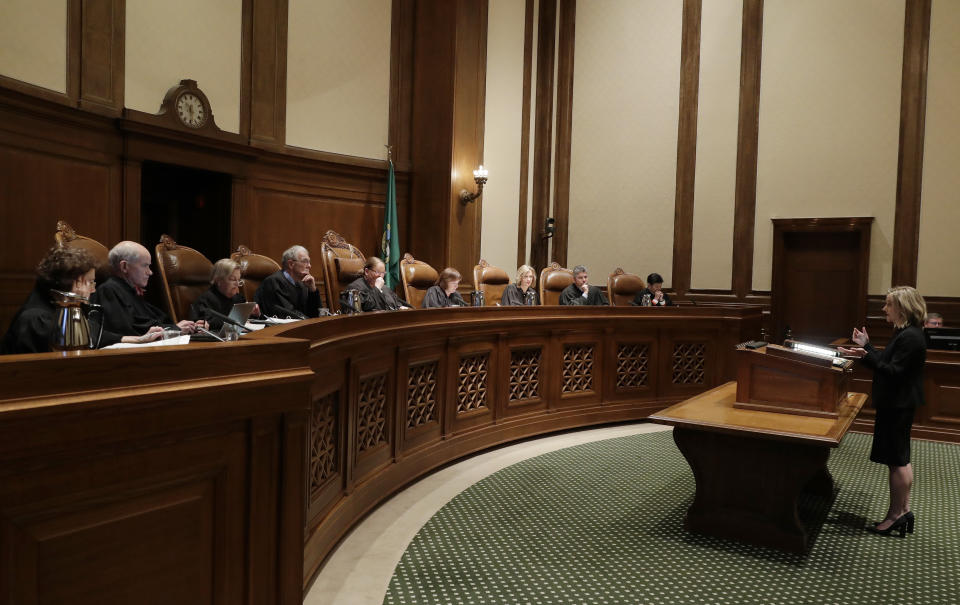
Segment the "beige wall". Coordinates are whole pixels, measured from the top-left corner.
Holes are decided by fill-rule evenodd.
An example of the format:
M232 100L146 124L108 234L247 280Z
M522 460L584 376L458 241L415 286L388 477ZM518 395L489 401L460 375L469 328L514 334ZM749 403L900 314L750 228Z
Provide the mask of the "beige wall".
M691 289L731 289L731 285L739 100L742 0L710 0L702 5L695 187L691 279Z
M897 168L905 0L806 0L768 0L764 3L757 184L756 227L753 289L769 291L771 280L772 218L856 216L876 216L872 229L868 291L872 294L884 292L890 283Z
M960 270L957 265L960 258L960 116L957 109L960 92L960 3L955 0L934 0L932 6L929 54L922 197L918 267L918 289L926 296L960 296Z
M167 90L186 78L193 79L209 99L217 126L225 131L239 132L242 0L206 0L199 2L184 0L126 0L125 103L126 107L153 114L157 112Z
M490 263L505 269L509 275L513 275L517 257L522 112L524 29L525 3L514 0L490 0L488 12L488 32L484 151L484 164L492 176L478 202L482 204L481 256Z
M653 270L662 274L668 287L671 283L675 190L682 3L656 0L609 0L601 2L580 2L577 7L571 165L568 265L586 264L591 272L591 283L602 284L617 265L644 276Z
M0 5L0 74L8 77L62 93L66 93L66 0L1 0Z
M289 12L286 140L289 145L353 156L386 159L385 145L388 139L390 68L391 3L385 0L289 0Z

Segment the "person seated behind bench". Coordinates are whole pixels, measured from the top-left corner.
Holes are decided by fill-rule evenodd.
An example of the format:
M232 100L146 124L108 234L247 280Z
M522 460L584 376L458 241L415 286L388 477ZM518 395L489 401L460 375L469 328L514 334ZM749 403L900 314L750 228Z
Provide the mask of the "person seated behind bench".
M210 279L210 288L205 292L190 306L190 318L196 320L205 320L209 325L211 330L220 330L225 322L211 311L228 316L234 304L247 302L240 290L242 284L240 263L226 257L217 261L212 267ZM259 306L254 306L251 316L259 316Z
M517 269L516 282L506 286L501 297L500 306L511 306L526 305L527 298L531 296L533 305L540 305L539 296L535 288L536 278L533 268L528 265L523 265Z
M440 272L438 280L436 284L428 289L424 296L421 308L435 308L457 306L467 306L467 304L457 291L461 278L461 274L455 269L451 267L447 267Z
M49 250L36 269L37 275L34 288L27 300L14 317L8 330L0 344L0 354L38 353L51 351L53 339L58 328L57 321L60 308L52 301L51 290L70 292L87 299L96 289L95 274L96 260L86 251L81 249L56 247ZM105 330L101 333L100 313L92 313L89 318L90 336L94 344L101 347L121 342L133 343L152 341L161 335L162 327L151 327L141 336L124 336Z
M410 308L406 303L399 299L392 289L384 287L385 264L379 257L370 257L366 260L363 270L362 275L349 284L340 294L340 308L342 313L347 314L356 312L351 306L350 297L350 290L356 290L360 299L361 311L366 312L405 309Z
M559 305L609 305L608 300L599 287L588 285L588 272L586 267L582 265L578 265L573 268L573 274L574 282L565 288L561 293L559 299Z
M265 278L256 291L254 297L262 314L270 317L302 319L319 316L320 296L314 276L309 272L312 267L308 250L301 245L293 245L282 254L282 269Z
M639 292L631 303L631 305L638 306L643 306L643 299L645 295L650 296L650 306L673 306L674 304L668 295L662 290L663 278L657 273L650 273L647 278L647 282L648 286Z
M140 335L157 325L173 327L173 323L166 313L146 300L144 295L151 272L151 258L148 250L140 244L132 241L122 241L109 250L108 259L115 274L93 294L91 301L103 306L104 322L104 329L122 335ZM207 328L206 322L201 320L197 322L185 319L177 323L176 327L188 334L196 332L197 327Z

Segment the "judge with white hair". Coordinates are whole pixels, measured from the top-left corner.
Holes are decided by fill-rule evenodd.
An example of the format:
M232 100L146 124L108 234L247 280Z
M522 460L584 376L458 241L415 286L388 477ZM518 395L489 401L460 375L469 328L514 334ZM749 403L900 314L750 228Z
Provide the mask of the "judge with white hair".
M143 245L132 241L122 241L109 250L108 259L113 269L114 275L105 283L97 288L91 297L91 301L103 307L104 329L118 334L135 336L143 334L155 326L166 326L173 327L173 323L166 313L146 300L144 296L149 278L152 274L150 253ZM175 325L185 333L194 333L198 327L207 328L206 322L183 320Z
M314 276L309 272L312 267L308 250L299 244L286 249L282 256L282 269L264 279L254 295L254 299L258 304L262 314L273 317L302 319L319 316L320 295Z

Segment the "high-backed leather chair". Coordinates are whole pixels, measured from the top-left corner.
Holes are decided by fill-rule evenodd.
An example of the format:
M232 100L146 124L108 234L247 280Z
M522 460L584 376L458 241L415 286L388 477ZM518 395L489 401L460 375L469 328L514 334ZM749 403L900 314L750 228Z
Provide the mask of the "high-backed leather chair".
M155 249L156 259L165 300L169 314L174 323L189 318L189 310L192 303L209 288L212 263L199 252L191 248L180 245L172 238L164 233Z
M420 308L426 292L430 287L436 284L439 278L438 272L428 264L417 260L409 253L405 253L400 262L402 284L404 289L404 293L407 303L414 308Z
M255 292L265 278L281 269L280 265L274 260L266 256L254 253L244 245L240 245L230 258L239 264L243 281L242 291L247 301L253 301Z
M325 294L329 309L333 312L339 310L339 299L341 291L363 273L363 267L367 259L362 252L333 230L328 230L322 239L321 254Z
M539 292L542 305L558 305L559 301L560 295L565 288L573 283L573 274L571 269L564 268L554 262L541 271L539 283Z
M607 286L609 302L611 306L629 306L634 299L637 293L645 288L645 283L643 279L637 275L625 272L619 267L608 277Z
M500 268L489 264L486 260L481 259L479 263L473 268L473 277L474 289L483 293L484 295L485 306L497 306L500 302L504 290L510 282L510 278L504 270Z
M97 283L102 284L114 273L108 259L108 249L101 243L93 239L76 234L75 229L63 220L58 220L54 238L58 247L82 249L91 254L97 263L95 274Z

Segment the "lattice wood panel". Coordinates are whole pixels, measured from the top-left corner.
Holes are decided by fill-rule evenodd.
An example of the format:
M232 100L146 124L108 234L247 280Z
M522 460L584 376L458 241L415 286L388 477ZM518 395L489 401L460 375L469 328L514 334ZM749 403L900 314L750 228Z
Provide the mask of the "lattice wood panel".
M649 345L644 343L620 343L617 349L617 365L616 384L617 388L638 388L647 385L648 377L649 353Z
M359 382L357 437L357 452L361 453L386 442L387 413L386 409L387 395L387 373L383 373L363 378Z
M563 357L562 394L575 393L593 390L594 345L590 344L566 344L563 350Z
M675 342L672 358L672 382L679 385L690 384L705 384L705 356L706 344L701 342Z
M437 383L439 372L439 363L435 360L412 365L408 368L407 395L407 428L414 428L432 423L437 421Z
M337 412L338 408L337 404L339 392L334 392L314 402L311 411L309 440L310 452L309 485L309 493L312 499L324 486L330 478L336 471L338 464L337 439Z
M540 398L540 370L542 354L542 348L514 350L511 352L509 398L511 402Z
M487 392L489 353L481 353L460 358L458 377L458 414L472 411L478 409L487 407Z

